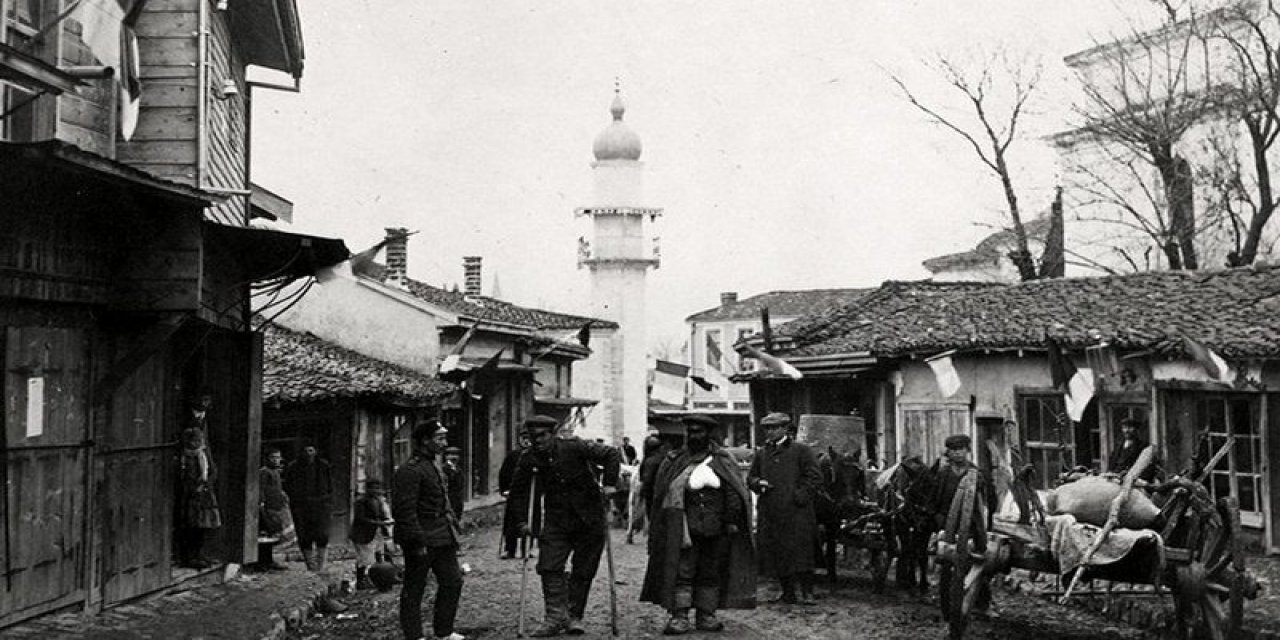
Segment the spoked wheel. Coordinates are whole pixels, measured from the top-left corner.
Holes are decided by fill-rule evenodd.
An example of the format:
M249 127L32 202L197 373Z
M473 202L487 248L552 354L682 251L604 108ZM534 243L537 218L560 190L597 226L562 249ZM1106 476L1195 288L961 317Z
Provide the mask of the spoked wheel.
M973 538L976 533L973 529L974 511L978 504L977 495L977 471L970 470L962 479L952 502L942 540L954 545L952 556L944 561L940 573L939 595L942 612L948 623L950 640L961 640L967 627L968 620L978 594L984 586L985 576L981 575L981 565L975 565L971 551L973 547Z
M1207 638L1214 640L1226 640L1239 636L1242 625L1244 598L1257 596L1245 568L1238 505L1234 497L1218 499L1216 506L1219 518L1204 517L1198 535L1190 535L1185 541L1191 545L1192 557L1189 563L1176 568L1175 607L1176 631L1180 640Z

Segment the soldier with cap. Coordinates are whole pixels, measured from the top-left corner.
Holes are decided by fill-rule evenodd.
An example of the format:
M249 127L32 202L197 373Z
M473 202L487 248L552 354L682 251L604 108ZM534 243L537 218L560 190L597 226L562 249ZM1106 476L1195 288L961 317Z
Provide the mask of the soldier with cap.
M686 438L685 445L663 457L655 481L648 548L649 556L641 600L661 605L671 613L663 632L667 635L685 634L695 628L700 631L722 631L725 625L714 614L718 608L755 608L755 590L754 551L750 535L749 496L734 459L711 438L718 425L714 419L703 415L693 415L684 419ZM696 609L696 625L691 626L688 616L690 608Z
M448 431L436 421L424 421L416 425L412 434L413 454L410 460L396 470L393 485L392 514L395 522L394 539L402 549L405 563L405 574L399 602L400 625L406 640L423 639L421 604L429 572L435 574L438 586L433 606L433 629L435 637L442 640L465 640L453 630L464 578L458 561L459 531L456 516L450 504L447 476L440 457L447 444Z
M536 482L536 490L541 498L543 512L539 537L540 549L536 570L541 578L545 604L544 622L530 634L534 637L546 637L564 634L579 635L586 633L582 621L591 583L595 576L606 540L606 500L615 490L621 459L617 448L575 437L557 438L554 432L559 422L547 416L534 416L525 421L525 427L532 443L529 452L520 459L512 486L511 499L519 508L516 514L519 529L526 534L530 533L530 523L526 522L531 481ZM597 465L603 467L603 492L594 474ZM572 555L572 571L567 577L564 571Z
M774 411L760 421L766 432L766 444L755 454L746 485L760 497L757 504L759 563L760 575L778 578L782 591L780 601L789 604L816 604L813 593L813 575L817 537L817 525L813 499L820 486L821 478L815 454L810 447L797 441L789 429L792 420L787 414ZM800 588L799 600L795 590L797 583Z

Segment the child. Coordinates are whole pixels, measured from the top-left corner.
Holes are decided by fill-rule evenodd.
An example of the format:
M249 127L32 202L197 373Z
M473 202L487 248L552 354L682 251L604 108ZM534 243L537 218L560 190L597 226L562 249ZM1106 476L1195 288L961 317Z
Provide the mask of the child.
M355 501L350 536L356 550L356 567L357 589L367 589L373 586L368 577L368 568L377 561L384 560L383 554L391 538L389 526L393 523L381 480L371 479L365 482L365 492Z

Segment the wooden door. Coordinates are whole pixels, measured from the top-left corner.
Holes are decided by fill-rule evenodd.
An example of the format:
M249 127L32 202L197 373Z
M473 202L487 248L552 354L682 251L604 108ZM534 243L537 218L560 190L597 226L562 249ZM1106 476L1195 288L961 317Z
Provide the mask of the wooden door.
M40 327L11 327L4 332L4 442L2 474L6 489L0 507L3 576L0 582L0 626L84 599L87 592L87 475L89 431L88 401L89 395L88 337L83 329Z
M101 515L103 601L106 606L161 588L170 581L174 499L174 458L176 447L166 426L165 368L162 356L156 356L137 369L115 392L110 401L110 417L98 442L97 484Z

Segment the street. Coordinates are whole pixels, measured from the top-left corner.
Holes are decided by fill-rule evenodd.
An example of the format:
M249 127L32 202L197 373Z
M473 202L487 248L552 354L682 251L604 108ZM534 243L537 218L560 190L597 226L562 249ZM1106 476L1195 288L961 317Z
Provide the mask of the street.
M692 633L686 637L763 639L772 637L838 639L911 640L946 637L946 627L935 604L892 590L892 582L883 595L873 594L864 570L845 566L840 586L835 591L820 583L817 607L790 606L767 603L778 595L777 586L766 581L759 588L762 604L753 610L721 612L727 630L718 634ZM462 561L471 566L458 615L458 630L472 640L516 638L521 577L519 560L500 560L497 556L497 530L487 529L466 537ZM1026 596L997 592L999 619L972 621L967 638L995 640L1034 638L1038 640L1133 639L1145 637L1141 631L1074 608L1059 606ZM361 591L345 600L351 608L340 616L314 617L288 637L292 640L365 639L390 640L400 638L397 626L397 592ZM646 557L644 536L636 536L636 544L628 545L621 530L613 530L614 553L618 576L619 637L633 639L660 638L666 613L656 606L638 602ZM609 637L609 601L606 562L602 559L586 615L589 639ZM532 629L543 613L539 583L530 560L527 629ZM427 600L435 588L429 583Z

